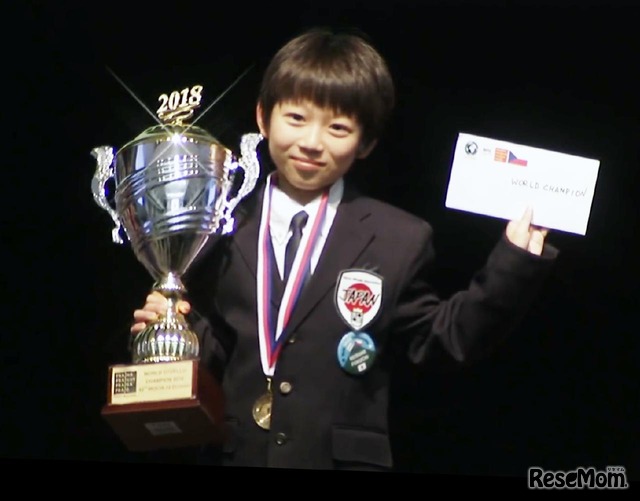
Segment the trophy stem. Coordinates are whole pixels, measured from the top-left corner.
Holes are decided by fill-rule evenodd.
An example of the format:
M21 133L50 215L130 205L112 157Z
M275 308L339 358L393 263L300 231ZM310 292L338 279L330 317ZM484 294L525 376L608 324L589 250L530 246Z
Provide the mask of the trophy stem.
M153 290L162 294L167 300L167 312L149 325L134 338L132 350L134 363L144 363L169 362L194 359L198 358L199 352L199 342L196 334L191 329L185 318L177 309L177 304L182 298L186 290L180 278L177 274L170 272L165 275L153 286Z

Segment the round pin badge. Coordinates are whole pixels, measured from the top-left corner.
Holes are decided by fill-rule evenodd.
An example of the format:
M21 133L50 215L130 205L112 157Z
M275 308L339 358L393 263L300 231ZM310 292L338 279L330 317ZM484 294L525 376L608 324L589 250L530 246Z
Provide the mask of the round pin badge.
M342 369L351 374L357 375L366 372L372 365L376 356L376 348L372 338L367 333L356 331L352 331L345 334L341 339L338 345L337 354L338 361Z

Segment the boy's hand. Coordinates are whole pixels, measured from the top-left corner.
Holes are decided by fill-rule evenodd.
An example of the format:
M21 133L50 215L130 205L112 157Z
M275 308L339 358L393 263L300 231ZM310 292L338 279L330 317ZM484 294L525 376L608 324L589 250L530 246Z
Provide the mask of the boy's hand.
M531 225L532 216L533 212L530 206L525 211L522 217L518 220L514 220L509 222L506 229L506 235L509 241L515 245L528 251L536 255L541 255L545 238L548 233L548 229Z
M142 309L136 309L133 315L134 321L130 329L132 335L136 335L147 327L148 323L155 321L161 316L166 315L168 300L161 294L155 291L147 296L145 304ZM180 300L177 305L179 313L185 314L189 313L191 307L188 301Z

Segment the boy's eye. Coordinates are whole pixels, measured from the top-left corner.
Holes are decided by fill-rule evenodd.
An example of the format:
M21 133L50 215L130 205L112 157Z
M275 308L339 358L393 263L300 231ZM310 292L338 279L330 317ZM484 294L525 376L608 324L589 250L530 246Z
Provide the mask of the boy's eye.
M302 114L296 113L291 112L287 114L287 117L295 121L302 121L304 118Z
M345 124L337 123L333 123L335 124L331 124L331 129L337 132L347 133L351 131L351 128Z

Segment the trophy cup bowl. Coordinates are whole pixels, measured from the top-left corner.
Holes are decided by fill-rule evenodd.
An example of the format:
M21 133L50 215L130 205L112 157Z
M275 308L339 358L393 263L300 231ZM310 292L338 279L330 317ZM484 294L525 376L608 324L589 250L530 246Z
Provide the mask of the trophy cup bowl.
M114 242L123 243L122 230L130 243L135 256L154 279L153 289L167 298L167 312L134 337L131 344L132 364L110 367L108 404L102 413L131 450L139 450L190 445L204 441L213 434L211 427L218 427L221 420L221 390L202 367L198 367L200 341L176 306L186 292L182 277L209 239L230 233L234 228L233 211L238 203L253 190L258 178L259 166L256 149L263 136L256 133L242 135L239 158L204 129L179 122L170 124L160 124L147 129L115 153L111 146L100 146L91 151L98 164L91 184L95 202L109 213L115 225L111 234ZM191 433L183 428L197 425L198 419L185 414L184 419L170 413L195 403L203 417L203 430ZM109 202L105 192L107 183L112 180L116 186L113 202ZM236 177L241 170L243 175L240 184Z

